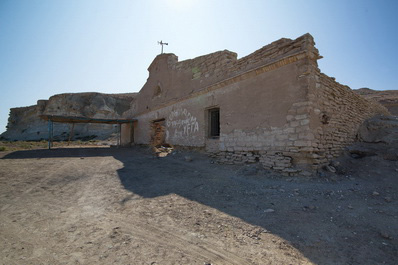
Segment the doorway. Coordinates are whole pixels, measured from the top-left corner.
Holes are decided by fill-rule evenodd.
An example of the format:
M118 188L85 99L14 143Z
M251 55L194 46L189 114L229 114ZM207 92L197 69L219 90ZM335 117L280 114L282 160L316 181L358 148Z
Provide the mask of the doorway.
M152 122L151 129L151 145L154 146L159 146L165 143L166 130L165 123L165 119L160 119Z

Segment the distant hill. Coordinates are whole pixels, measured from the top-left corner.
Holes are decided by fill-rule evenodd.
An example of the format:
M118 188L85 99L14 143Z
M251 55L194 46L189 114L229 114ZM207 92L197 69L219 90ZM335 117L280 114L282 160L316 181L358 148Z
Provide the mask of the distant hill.
M353 91L364 97L378 102L387 108L392 115L398 116L398 90L385 90L381 91L373 90L369 88L359 88L361 89L353 90Z
M120 94L114 94L90 93L70 93L54 95L47 100L39 100L36 105L10 109L10 113L6 132L0 135L1 139L10 140L40 140L48 138L48 123L39 117L41 115L53 115L76 116L94 118L111 119L122 118L124 112L128 111L131 107L136 96L136 93ZM114 125L104 124L75 124L74 129L74 139L85 139L89 138L102 139L106 139L119 130ZM54 138L60 140L64 140L68 139L70 130L70 124L54 123Z

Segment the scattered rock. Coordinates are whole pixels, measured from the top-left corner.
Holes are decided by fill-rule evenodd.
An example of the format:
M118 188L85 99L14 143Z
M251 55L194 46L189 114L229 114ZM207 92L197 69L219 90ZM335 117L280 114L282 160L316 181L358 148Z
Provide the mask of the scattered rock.
M304 171L304 170L299 173L299 174L304 177L311 177L312 175L312 173L308 171Z
M312 211L316 209L317 207L312 205L310 206L303 206L303 211L307 211L311 210Z
M380 195L379 192L375 191L372 193L372 196L379 196Z
M391 201L392 203L392 198L388 196L384 197L384 199L385 201L390 203Z
M380 236L385 239L392 240L393 239L387 232L383 231L381 233L380 231Z
M264 213L270 213L275 212L275 210L270 208L265 210L264 209Z
M353 158L357 159L369 156L373 156L377 155L375 151L371 149L364 146L358 145L360 144L357 144L347 147L348 152L350 153Z
M336 173L336 168L330 165L326 165L328 166L325 166L325 169L330 172L332 173Z
M398 154L396 153L387 153L383 155L383 159L391 161L398 161Z
M68 230L68 232L75 232L77 229L77 227L75 226L71 226Z

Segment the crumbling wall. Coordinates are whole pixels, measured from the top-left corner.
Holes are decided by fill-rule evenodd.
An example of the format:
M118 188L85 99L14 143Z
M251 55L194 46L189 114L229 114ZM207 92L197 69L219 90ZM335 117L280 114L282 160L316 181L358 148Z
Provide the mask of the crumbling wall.
M162 108L166 105L174 104L182 100L186 100L193 96L203 93L206 93L216 88L224 87L226 83L236 83L243 75L246 79L248 72L252 76L256 76L257 74L270 71L286 64L293 63L306 57L319 58L319 54L313 43L312 35L306 34L294 40L288 39L282 39L265 46L249 55L238 59L236 53L225 50L217 52L191 59L178 62L178 57L173 54L162 54L157 56L148 68L149 73L149 77L146 83L140 91L137 97L136 103L130 113L131 116L139 115L151 111Z
M231 67L235 63L237 59L237 54L227 50L223 50L225 51L220 51L206 55L197 57L193 59L186 60L179 62L175 65L175 69L181 71L187 71L187 70L192 72L192 79L205 78L216 75L217 76L224 75L225 73L223 69Z
M259 67L264 65L273 63L287 57L295 56L299 54L305 53L309 56L313 56L317 59L319 58L319 54L318 50L314 46L313 37L307 33L294 40L283 38L279 40L275 41L248 55L237 60L231 67L227 69L227 74L234 73L240 73L248 71Z
M313 147L313 154L315 159L314 166L316 168L327 163L332 159L340 155L344 148L355 141L360 126L365 120L378 114L389 115L388 110L380 104L366 99L355 93L347 86L341 85L332 78L318 71L314 72L314 79L309 94L310 100L313 104L311 115L312 116L311 129L314 132L315 140Z
M137 143L150 143L151 123L159 119L166 119L166 142L174 145L193 146L205 147L207 151L221 163L240 163L261 162L264 167L288 173L293 173L298 171L291 168L299 151L307 146L308 139L313 139L313 134L308 135L310 121L307 108L308 101L307 94L308 81L306 73L308 69L306 58L310 56L316 57L318 54L298 53L280 59L216 83L185 97L166 102L134 116L138 119L138 126L135 137ZM206 115L207 110L216 107L220 109L221 133L220 138L214 139L208 137L208 123ZM148 83L164 82L162 72L150 76ZM176 78L173 85L177 88L182 85ZM196 83L192 83L184 89L190 90ZM160 80L151 80L156 78Z
M150 75L147 82L139 94L133 116L138 119L135 137L137 143L150 143L155 121L164 118L165 142L176 145L202 147L220 163L237 164L259 162L266 168L276 170L286 174L306 174L319 168L341 152L346 145L354 141L359 126L363 120L377 113L387 113L385 108L362 98L354 93L347 87L339 84L319 71L317 61L320 57L312 36L306 34L294 40L282 39L272 43L247 56L237 60L236 54L228 51L222 51L180 62L174 54L159 55L149 67ZM209 137L209 128L208 109L218 108L220 116L220 137Z

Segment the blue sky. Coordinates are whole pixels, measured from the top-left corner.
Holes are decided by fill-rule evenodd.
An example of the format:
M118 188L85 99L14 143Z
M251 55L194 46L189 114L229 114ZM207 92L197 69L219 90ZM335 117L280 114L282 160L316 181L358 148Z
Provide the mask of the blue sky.
M38 99L46 99L55 94L71 92L90 92L117 93L138 92L144 84L148 76L147 68L161 49L157 42L161 40L169 43L164 51L176 54L180 61L220 50L227 49L238 53L238 57L242 57L282 37L296 38L308 32L314 36L317 47L324 58L318 61L322 72L335 77L337 81L354 89L364 87L380 90L398 89L398 54L397 50L398 36L398 1L392 0L278 0L248 0L242 1L224 0L62 0L0 0L0 132L4 131L10 108L34 105Z

